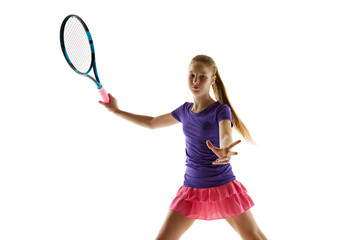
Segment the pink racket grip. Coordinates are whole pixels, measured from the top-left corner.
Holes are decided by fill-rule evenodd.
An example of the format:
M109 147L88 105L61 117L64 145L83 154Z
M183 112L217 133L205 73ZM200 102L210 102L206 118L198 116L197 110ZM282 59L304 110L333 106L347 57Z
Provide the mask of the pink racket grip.
M103 88L99 89L99 91L105 103L109 103L110 101L110 100L104 88L102 87Z

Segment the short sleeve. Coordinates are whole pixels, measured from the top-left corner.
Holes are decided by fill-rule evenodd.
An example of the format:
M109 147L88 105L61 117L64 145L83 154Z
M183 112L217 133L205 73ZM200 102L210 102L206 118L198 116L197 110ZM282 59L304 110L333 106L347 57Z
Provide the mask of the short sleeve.
M182 122L181 120L184 112L184 109L186 102L171 112L172 115L177 121Z
M217 116L217 120L218 124L221 120L227 119L231 121L231 127L233 127L233 123L232 118L231 111L230 107L226 104L224 104L218 109Z

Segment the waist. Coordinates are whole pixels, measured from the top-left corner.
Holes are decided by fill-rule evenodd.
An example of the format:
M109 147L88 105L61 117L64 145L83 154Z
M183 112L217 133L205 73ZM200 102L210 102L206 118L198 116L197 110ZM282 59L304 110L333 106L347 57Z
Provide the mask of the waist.
M235 179L235 175L233 173L232 168L230 164L218 165L205 165L199 166L187 164L187 166L184 178L184 186L198 188L205 188L217 186L225 184Z

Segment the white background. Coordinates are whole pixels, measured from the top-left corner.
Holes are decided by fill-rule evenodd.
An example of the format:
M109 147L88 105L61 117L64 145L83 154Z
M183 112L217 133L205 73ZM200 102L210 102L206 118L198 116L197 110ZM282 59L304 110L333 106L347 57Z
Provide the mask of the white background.
M321 239L360 239L358 228L360 210L359 181L359 123L360 9L356 1L322 1L318 0L284 1L92 1L9 1L2 4L0 12L1 32L1 72L0 217L0 239L8 240L13 239L155 239L167 213L169 205L182 183L185 169L185 141L181 124L156 130L145 129L114 115L96 102L101 99L94 84L86 78L74 73L66 63L60 48L59 31L63 18L72 12L82 17L90 29L94 40L99 76L106 90L118 99L120 109L140 115L156 116L170 112L186 101L193 101L187 82L186 74L191 58L198 54L207 54L215 60L233 106L258 146L247 143L239 133L234 131L233 140L243 140L235 149L240 154L232 158L231 163L237 179L244 184L255 203L252 211L258 224L267 237L274 240ZM240 239L235 231L223 220L208 221L197 220L181 239Z

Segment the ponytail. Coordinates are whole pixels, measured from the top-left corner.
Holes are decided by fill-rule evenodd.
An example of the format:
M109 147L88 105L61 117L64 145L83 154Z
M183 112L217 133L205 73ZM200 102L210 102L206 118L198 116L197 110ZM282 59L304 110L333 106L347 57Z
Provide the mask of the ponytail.
M216 77L215 82L212 86L216 100L228 105L230 107L231 111L232 118L233 124L236 130L244 137L246 141L252 144L256 144L250 135L249 131L241 120L236 113L229 100L227 96L227 93L224 85L219 74L219 72L216 65L214 61L211 57L204 55L197 55L192 59L191 64L195 62L200 62L208 66Z

